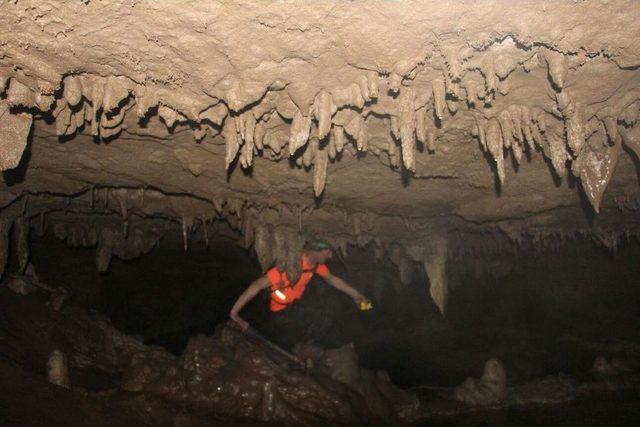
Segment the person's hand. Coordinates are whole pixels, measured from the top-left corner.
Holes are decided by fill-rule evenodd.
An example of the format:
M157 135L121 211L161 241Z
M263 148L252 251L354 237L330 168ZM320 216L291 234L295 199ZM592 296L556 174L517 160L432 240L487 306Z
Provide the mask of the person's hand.
M237 315L232 313L231 315L230 313L230 319L238 325L238 326L243 332L247 330L250 326L249 323Z

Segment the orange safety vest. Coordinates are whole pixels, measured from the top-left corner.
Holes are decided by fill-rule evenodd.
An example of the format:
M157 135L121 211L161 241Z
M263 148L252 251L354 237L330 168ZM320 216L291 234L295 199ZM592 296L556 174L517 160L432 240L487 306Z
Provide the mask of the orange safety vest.
M274 312L280 311L285 309L292 303L302 297L307 285L315 273L323 277L329 276L329 270L325 264L319 264L314 267L309 262L306 256L302 256L302 270L299 280L292 286L286 272L282 272L276 267L271 268L266 274L271 283L270 292L270 310Z

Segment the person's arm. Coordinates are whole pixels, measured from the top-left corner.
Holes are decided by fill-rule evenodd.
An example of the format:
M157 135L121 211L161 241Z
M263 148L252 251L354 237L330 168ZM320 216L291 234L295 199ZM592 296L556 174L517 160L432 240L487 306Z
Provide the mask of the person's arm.
M263 276L251 283L248 287L238 298L231 310L230 315L231 320L238 324L243 331L248 329L249 323L240 317L239 313L249 301L253 299L261 290L268 288L271 284L267 276Z
M368 301L368 299L355 289L347 284L345 281L340 278L329 273L329 275L321 276L325 281L338 290L350 296L358 306L361 302Z

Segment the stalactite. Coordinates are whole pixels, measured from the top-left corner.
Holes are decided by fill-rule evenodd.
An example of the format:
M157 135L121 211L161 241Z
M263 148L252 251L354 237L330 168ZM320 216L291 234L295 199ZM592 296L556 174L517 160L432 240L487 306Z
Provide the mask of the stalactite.
M441 79L437 79L432 81L432 85L434 104L434 112L437 118L442 121L444 117L444 112L446 104L446 94L444 81Z
M129 97L130 91L124 84L124 79L116 77L107 77L104 89L104 96L102 102L102 106L105 112L109 113L117 109L122 101L126 98Z
M488 53L483 56L482 62L480 67L481 71L485 78L485 83L487 98L490 98L494 95L497 88L497 78L495 70L493 53ZM485 102L486 102L490 99L486 99Z
M318 139L322 140L328 135L331 130L331 121L333 116L336 112L337 108L333 101L331 94L323 90L316 95L314 102L314 114L318 122Z
M313 137L309 142L306 147L303 153L302 158L303 165L307 168L310 168L316 158L316 154L318 150L318 142L317 138Z
M32 115L25 113L11 113L8 104L0 100L0 171L3 171L16 168L19 164L27 144L28 137L31 129L32 121Z
M502 135L503 143L504 147L508 149L512 147L513 135L512 120L508 111L504 109L498 116L498 120L500 124Z
M235 122L235 118L231 116L228 116L225 121L222 130L222 134L225 141L226 150L225 159L225 167L227 170L237 157L240 146L240 142L237 134Z
M341 153L347 141L347 140L344 129L342 126L333 126L332 130L333 134L333 140L335 141L336 151L339 153Z
M489 120L486 131L486 142L487 150L490 152L496 163L496 169L501 184L504 184L506 177L504 167L504 159L502 135L501 128L499 122L495 117Z
M562 92L556 95L559 110L561 111L564 118L567 143L571 150L574 157L578 156L585 142L585 128L583 107L570 99L566 92Z
M110 264L113 253L113 249L114 237L113 232L109 229L103 229L100 233L97 247L96 252L96 262L97 270L101 273L106 272Z
M448 286L446 269L447 259L447 240L443 237L438 237L431 242L428 249L425 254L424 263L424 267L429 279L430 285L430 294L433 300L438 307L443 316L446 314L448 295Z
M276 258L274 251L275 244L272 231L269 225L261 224L256 227L254 242L254 249L263 272L265 271L272 265Z
M580 155L581 161L580 180L584 191L596 212L599 213L601 201L605 190L610 181L618 161L621 149L620 144L596 150L587 143Z
M10 106L15 107L22 106L27 107L31 107L35 105L35 93L27 86L23 84L16 79L12 78L9 83L9 87L6 92L6 101Z
M82 99L82 87L80 83L80 79L76 76L70 75L65 78L63 82L63 96L67 102L71 106L75 106L79 104Z
M625 128L622 125L619 129L619 133L621 137L622 141L629 149L633 151L640 161L640 127Z
M415 137L416 123L415 111L414 107L415 95L411 88L405 88L400 95L399 104L399 115L400 137L402 149L402 157L404 165L408 170L415 171L416 135Z
M289 145L289 154L292 155L300 148L306 144L309 138L311 123L311 115L303 116L299 109L295 114L290 128Z
M569 158L567 151L566 151L564 142L561 137L557 136L552 132L547 132L547 139L549 146L549 156L555 171L560 178L566 176L566 163Z
M413 281L414 277L414 270L412 261L406 256L402 256L398 265L399 277L401 283L406 286L410 285Z
M314 193L315 197L319 197L323 193L325 188L327 172L328 162L328 151L326 148L321 150L319 148L316 152L314 168L314 172L313 183Z
M542 65L546 64L548 69L548 74L558 90L563 90L567 78L568 72L567 62L564 54L545 48L541 48L538 52L538 57L541 64Z

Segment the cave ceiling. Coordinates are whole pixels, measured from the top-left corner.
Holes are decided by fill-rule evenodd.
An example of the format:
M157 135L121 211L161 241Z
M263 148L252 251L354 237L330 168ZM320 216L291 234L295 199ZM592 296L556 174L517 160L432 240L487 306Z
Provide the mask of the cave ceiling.
M127 258L147 251L170 227L183 233L186 247L193 233L207 240L208 224L222 218L242 232L245 246L254 246L263 265L286 258L308 237L319 233L339 245L372 243L393 253L396 245L416 262L443 252L442 246L461 252L486 245L490 234L516 245L524 238L543 239L549 236L591 235L610 247L621 237L638 234L640 129L637 123L640 112L640 3L632 1L400 1L229 2L171 1L14 1L0 1L0 162L4 183L0 185L4 242L11 223L29 220L34 229L49 227L73 244L98 245L98 268L105 268L112 253Z

